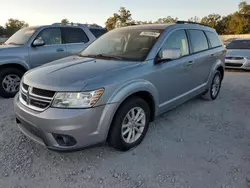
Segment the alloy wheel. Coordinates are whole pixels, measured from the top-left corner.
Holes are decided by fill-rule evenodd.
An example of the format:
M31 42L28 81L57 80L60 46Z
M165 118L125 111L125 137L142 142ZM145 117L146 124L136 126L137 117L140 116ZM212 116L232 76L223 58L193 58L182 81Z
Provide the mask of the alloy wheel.
M125 142L130 144L136 142L141 136L144 130L146 123L146 117L145 113L143 109L139 107L134 107L127 113L124 119L122 124L122 128L121 133L122 133L122 137Z
M2 85L4 90L7 92L13 92L13 93L18 91L19 89L20 82L21 78L17 75L13 74L8 74L10 75L6 75L2 81Z

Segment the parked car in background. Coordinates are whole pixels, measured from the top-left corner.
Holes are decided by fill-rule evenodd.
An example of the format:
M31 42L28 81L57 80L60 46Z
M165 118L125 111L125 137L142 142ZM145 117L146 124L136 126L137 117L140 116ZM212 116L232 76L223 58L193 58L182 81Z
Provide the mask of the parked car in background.
M225 60L225 64L226 68L240 69L245 70L250 70L250 39L237 39L233 41L226 46L227 50L226 58Z
M231 39L227 39L224 43L225 47L226 46L233 41L237 39L238 38L229 38Z
M114 30L107 33L88 46L79 56L71 56L31 70L25 74L22 80L20 92L16 96L14 102L14 108L19 128L26 135L39 143L56 150L72 150L99 143L107 140L110 145L120 150L127 150L141 143L148 130L149 122L153 121L155 117L180 104L198 95L202 95L209 100L217 99L224 75L224 62L226 50L214 29L196 24L186 24L186 22L177 22L177 24L169 25L162 24L133 26Z
M91 43L103 34L107 32L105 28L83 24L63 24L57 23L52 25L44 26L23 28L10 37L0 48L0 96L8 98L9 97L13 97L18 91L21 78L26 71L33 68L55 60L79 53Z

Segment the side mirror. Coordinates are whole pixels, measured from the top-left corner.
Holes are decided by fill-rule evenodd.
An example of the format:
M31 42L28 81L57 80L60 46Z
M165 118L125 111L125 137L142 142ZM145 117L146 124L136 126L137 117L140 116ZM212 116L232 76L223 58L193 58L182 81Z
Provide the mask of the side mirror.
M39 38L37 40L36 38L32 45L35 47L41 46L45 45L45 41L44 43L43 39Z
M182 53L180 49L174 48L172 49L166 49L161 51L159 55L158 61L161 61L159 62L166 60L173 60L178 59L182 57Z

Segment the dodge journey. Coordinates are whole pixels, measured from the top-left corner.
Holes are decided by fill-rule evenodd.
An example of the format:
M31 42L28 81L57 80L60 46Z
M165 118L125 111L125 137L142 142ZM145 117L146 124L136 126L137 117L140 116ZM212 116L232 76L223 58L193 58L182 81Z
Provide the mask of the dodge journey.
M146 135L150 122L154 121L155 117L199 95L208 100L215 100L219 94L224 74L225 49L215 30L205 26L193 23L178 22L171 25L138 25L113 30L101 36L78 55L67 57L44 65L29 71L23 76L19 93L15 96L14 107L18 126L23 133L35 141L51 149L58 150L73 150L82 148L107 141L110 145L119 150L125 151L140 144Z

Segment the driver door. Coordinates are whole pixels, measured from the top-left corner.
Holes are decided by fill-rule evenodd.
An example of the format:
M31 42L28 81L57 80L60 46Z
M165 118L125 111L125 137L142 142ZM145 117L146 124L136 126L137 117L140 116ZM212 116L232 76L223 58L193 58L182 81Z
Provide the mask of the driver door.
M57 27L55 28L47 28L43 30L37 35L36 39L41 38L45 43L45 45L41 46L36 46L38 47L32 46L30 49L30 53L29 51L30 57L30 63L32 67L32 68L43 65L44 64L68 56L65 45L62 42L62 38L61 29Z
M162 51L166 49L180 49L182 54L181 58L173 60L162 60L161 62L154 65L154 85L156 86L159 93L159 107L161 113L179 104L184 100L187 93L192 89L189 83L192 82L192 76L190 71L188 68L188 63L192 61L191 57L188 55L190 54L189 49L189 45L186 32L183 28L182 30L177 30L172 32L167 38L159 52L159 57L161 57Z

